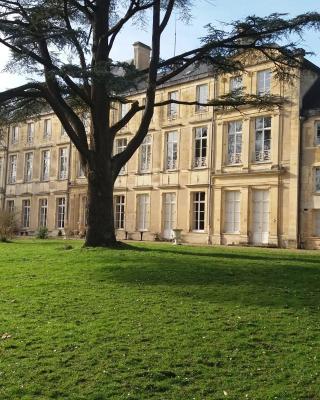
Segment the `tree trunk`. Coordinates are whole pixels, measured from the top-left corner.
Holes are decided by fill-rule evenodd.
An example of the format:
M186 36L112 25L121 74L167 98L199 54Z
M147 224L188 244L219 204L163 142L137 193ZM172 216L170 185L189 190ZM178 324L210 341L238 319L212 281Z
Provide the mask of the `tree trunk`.
M114 223L113 192L114 183L111 168L107 169L103 168L99 173L96 167L94 170L89 167L88 174L88 215L88 224L85 243L85 246L90 247L115 247L117 243L115 234Z

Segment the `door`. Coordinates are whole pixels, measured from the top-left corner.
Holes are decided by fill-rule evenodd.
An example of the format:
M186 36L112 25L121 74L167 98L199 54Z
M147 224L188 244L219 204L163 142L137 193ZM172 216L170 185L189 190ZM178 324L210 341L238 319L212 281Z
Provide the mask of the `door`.
M252 233L252 240L253 244L268 244L269 238L269 190L253 190L253 210Z
M174 193L165 193L163 197L163 237L166 239L172 239L172 229L175 228L176 222L176 194Z

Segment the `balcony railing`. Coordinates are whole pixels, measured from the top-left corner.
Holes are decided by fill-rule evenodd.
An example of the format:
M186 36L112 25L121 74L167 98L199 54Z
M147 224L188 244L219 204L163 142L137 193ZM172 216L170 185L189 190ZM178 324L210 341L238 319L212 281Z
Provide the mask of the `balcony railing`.
M241 153L233 153L228 155L228 160L229 164L241 164L242 160L241 159Z
M257 162L270 161L271 159L271 151L270 149L266 149L261 151L256 151L255 154L255 161Z
M175 159L168 159L166 162L166 169L169 170L175 170L177 167L177 160Z
M207 158L205 157L196 157L193 162L193 167L196 168L206 167L207 165Z

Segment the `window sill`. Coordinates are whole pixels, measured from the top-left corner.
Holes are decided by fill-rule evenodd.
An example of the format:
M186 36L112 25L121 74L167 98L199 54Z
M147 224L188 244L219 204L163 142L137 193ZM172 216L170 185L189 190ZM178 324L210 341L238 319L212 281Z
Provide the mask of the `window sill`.
M143 175L150 175L153 173L150 171L139 171L134 174L140 176Z
M233 167L231 168L239 167L243 167L243 163L239 163L229 164L230 163L226 164L225 163L224 167Z
M223 232L224 235L240 235L240 232Z
M192 230L189 232L194 233L196 233L197 234L199 233L202 234L207 232L204 230Z

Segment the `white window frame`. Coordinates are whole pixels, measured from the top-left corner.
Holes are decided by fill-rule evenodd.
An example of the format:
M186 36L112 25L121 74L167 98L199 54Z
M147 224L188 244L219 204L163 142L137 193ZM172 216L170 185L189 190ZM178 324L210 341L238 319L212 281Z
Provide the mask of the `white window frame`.
M51 137L52 131L52 122L51 118L48 118L44 119L44 125L43 138L45 139L49 139Z
M31 203L30 199L26 199L22 200L22 228L30 228L30 219L31 207Z
M178 117L178 113L179 105L176 103L170 103L168 104L167 113L168 119L174 119ZM179 91L177 90L173 90L175 91L170 91L168 94L168 100L178 100L179 98Z
M119 230L123 230L125 227L125 196L123 195L115 195L114 198L114 219L115 229Z
M193 192L192 195L192 231L195 232L204 232L205 230L206 214L206 194L203 190L199 192Z
M148 172L150 171L151 163L151 152L152 150L151 145L152 147L151 140L151 135L147 135L140 146L139 163L139 172L142 173Z
M228 122L227 143L227 164L234 165L241 164L242 160L242 134L243 125L242 121L232 121Z
M50 150L46 149L41 152L41 181L49 181L50 177L50 158L51 154Z
M8 184L15 184L17 180L17 154L13 154L9 155L9 160L8 176Z
M179 136L178 131L171 131L166 133L165 138L166 143L165 148L165 169L168 170L177 170L178 166L178 154L179 140Z
M320 237L320 209L315 209L313 213L314 227L314 236L319 237Z
M66 198L64 197L60 197L56 199L56 228L59 229L64 229L65 227L66 207Z
M266 69L257 72L257 95L261 96L265 95L269 95L271 92L271 88L272 72L270 69Z
M241 95L243 91L243 77L242 75L238 75L230 78L230 92L231 94L235 93L236 94Z
M13 200L7 200L6 204L6 208L9 213L14 213L15 211L15 201Z
M59 148L59 157L58 176L59 180L63 180L68 178L68 148L66 147L61 147L63 148Z
M142 231L148 231L149 229L150 217L150 195L148 194L138 194L136 200L137 198L137 230L141 232Z
M208 101L209 93L209 88L208 84L202 84L196 86L196 101L200 103L205 103L205 105ZM207 111L207 106L197 104L195 107L195 111L198 112L203 112Z
M224 225L224 233L235 234L240 234L240 213L241 211L240 206L241 196L240 191L233 190L231 191L225 191L225 199L224 204L225 202Z
M126 138L117 138L115 141L115 154L118 154L125 150L128 144L128 139ZM119 173L119 175L124 175L126 172L126 165L124 165L121 169Z
M34 122L28 122L27 125L27 143L33 143L34 139L34 136L35 126Z
M194 130L194 151L193 164L193 168L200 168L207 167L208 142L208 130L207 126L203 126L205 127L196 127Z
M31 182L33 177L33 152L29 152L25 153L24 172L24 181L27 182Z
M127 114L129 110L129 103L120 103L119 110L119 118L120 120L125 117L126 113Z
M40 199L39 200L39 227L47 227L48 209L48 199L46 198L42 198Z
M13 127L12 125L11 136L11 144L14 145L18 143L19 139L19 127L18 125L14 125Z
M315 185L314 183L315 193L320 193L320 167L315 167L314 170L314 179Z
M267 116L265 117L261 117L255 118L255 162L267 162L271 161L271 144L272 136L271 138L272 132L272 121L271 117ZM260 145L257 138L258 133L261 134L261 138ZM261 122L258 128L259 119ZM267 138L269 134L269 139ZM260 147L258 147L258 143Z

